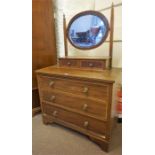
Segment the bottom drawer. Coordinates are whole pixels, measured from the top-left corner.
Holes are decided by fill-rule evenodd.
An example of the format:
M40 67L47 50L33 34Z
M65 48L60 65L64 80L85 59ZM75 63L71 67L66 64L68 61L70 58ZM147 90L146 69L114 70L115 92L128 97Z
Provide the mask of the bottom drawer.
M49 105L45 103L43 103L43 113L45 113L52 116L64 121L78 126L79 127L84 128L88 130L90 130L94 132L102 134L106 134L106 123L103 122L86 116L83 116L79 114L69 111L65 110Z

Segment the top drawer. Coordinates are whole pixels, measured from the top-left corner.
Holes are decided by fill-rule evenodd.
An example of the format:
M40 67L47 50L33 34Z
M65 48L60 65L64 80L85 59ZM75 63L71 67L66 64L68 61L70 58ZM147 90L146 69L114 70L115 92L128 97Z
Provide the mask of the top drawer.
M87 97L100 99L103 100L108 101L109 97L109 85L105 83L105 84L86 82L87 81L74 80L66 78L59 78L43 76L39 75L41 76L38 76L38 83L41 91L44 90L49 91L54 89L59 90L64 92L68 92L73 94L80 95Z
M62 66L67 67L65 66L70 67L78 67L78 61L66 59L61 59L63 60L59 60L59 65Z

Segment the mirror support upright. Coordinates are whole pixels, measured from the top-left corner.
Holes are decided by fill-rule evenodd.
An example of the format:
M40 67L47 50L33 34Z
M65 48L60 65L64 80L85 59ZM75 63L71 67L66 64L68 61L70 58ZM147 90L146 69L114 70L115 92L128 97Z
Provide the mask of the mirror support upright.
M68 56L68 50L67 41L67 37L66 28L67 30L66 25L66 19L64 13L63 16L63 23L64 35L64 39L65 53L65 57Z
M113 50L113 39L114 25L114 11L113 2L111 8L111 13L110 26L110 42L109 47L110 45L109 50L109 55L110 59L109 62L110 60L109 65L110 70L112 68L112 64Z

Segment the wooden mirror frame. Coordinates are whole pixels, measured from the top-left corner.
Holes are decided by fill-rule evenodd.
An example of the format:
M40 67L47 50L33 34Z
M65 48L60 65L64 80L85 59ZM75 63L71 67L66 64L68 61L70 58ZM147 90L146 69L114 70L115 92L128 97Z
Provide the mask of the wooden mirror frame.
M66 34L68 39L72 46L74 46L76 48L83 50L88 50L96 48L102 44L106 39L108 35L110 29L109 28L109 24L107 19L102 13L95 11L90 10L88 11L84 11L77 14L71 19L68 25ZM69 34L69 30L73 22L77 19L82 16L83 16L85 15L93 15L99 17L104 23L107 29L107 30L104 36L101 41L97 44L91 47L88 47L86 48L74 45L70 39Z

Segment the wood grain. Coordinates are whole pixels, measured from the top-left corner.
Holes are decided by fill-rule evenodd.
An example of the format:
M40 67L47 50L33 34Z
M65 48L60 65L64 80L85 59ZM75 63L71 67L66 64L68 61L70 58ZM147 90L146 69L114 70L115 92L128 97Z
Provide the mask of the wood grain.
M106 102L98 101L94 99L94 100L80 96L69 94L71 93L66 93L58 91L46 92L48 91L43 91L42 94L42 101L47 101L51 103L51 106L53 102L54 104L59 106L61 105L65 107L68 107L72 109L76 109L77 111L82 112L86 115L91 114L95 116L99 116L104 120L108 119L107 118L107 113L108 103ZM54 99L51 98L54 96Z
M59 66L62 67L72 67L86 69L92 69L96 70L96 69L100 70L104 70L104 69L108 68L108 65L105 65L109 63L109 59L110 59L109 57L97 58L86 57L84 58L80 57L82 58L74 57L62 57L60 58L59 59Z
M113 85L117 77L121 74L121 70L117 69L97 71L93 70L87 70L77 69L70 67L65 68L57 66L51 66L37 71L37 76L39 87L39 92L41 101L41 105L43 116L43 122L46 124L54 122L65 126L80 132L84 134L89 136L93 141L100 145L103 150L108 151L109 146L112 135L111 136L112 124L112 99Z
M37 74L50 76L55 77L63 77L65 79L73 79L75 80L80 79L82 81L91 81L91 82L95 80L95 82L99 82L99 84L103 83L105 84L110 83L114 83L116 78L121 74L121 70L116 68L114 68L110 70L97 71L95 70L87 70L72 68L62 68L57 65L53 66L50 66L46 68L41 69L36 71Z
M63 109L52 106L46 105L48 104L42 103L44 104L43 109L43 113L45 113L54 117L55 118L57 118L66 122L68 122L72 124L76 125L87 130L91 130L91 131L99 133L105 135L106 133L106 123L104 123L104 122L93 119L87 116L87 117L80 115L76 113L71 112ZM88 127L84 126L85 122L88 122ZM57 115L55 116L53 116L54 111L55 112L57 112Z
M65 15L63 13L63 24L64 36L64 40L65 52L65 56L68 56L68 49L67 38L67 34L66 21Z
M40 87L41 90L52 91L50 90L55 90L64 91L69 93L91 98L99 99L103 101L104 100L106 101L109 96L108 97L109 91L109 84L104 83L104 84L93 82L82 81L80 80L59 78L52 77L46 76L38 76L38 80ZM89 90L86 92L83 91L87 88ZM53 84L51 87L50 83L53 82Z
M37 83L36 77L35 70L38 69L52 65L56 64L56 51L55 32L55 27L53 13L53 5L51 0L32 0L32 91L33 100L32 102L33 108L36 108L40 106L39 102L38 101L39 99L38 94L36 95L37 90L36 89L38 88Z
M110 25L110 40L109 49L109 53L110 59L109 68L112 68L112 64L113 50L113 40L114 26L114 11L113 2L111 8L111 12Z

